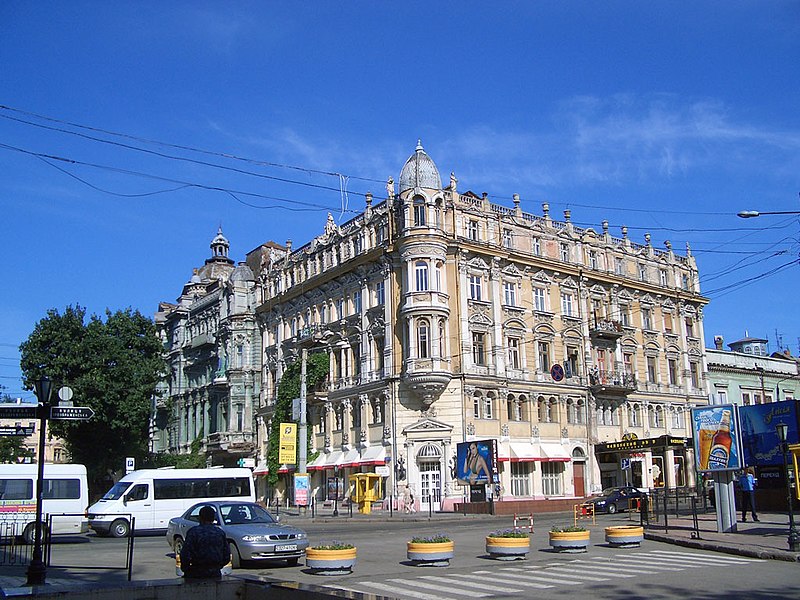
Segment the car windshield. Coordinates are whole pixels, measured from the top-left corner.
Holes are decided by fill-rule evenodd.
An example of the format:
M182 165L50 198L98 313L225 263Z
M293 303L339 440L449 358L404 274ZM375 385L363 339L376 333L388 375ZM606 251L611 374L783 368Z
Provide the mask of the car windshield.
M256 504L231 504L229 505L221 505L220 510L224 525L231 525L261 523L269 524L276 522L270 513L263 508Z
M128 482L122 482L120 481L113 486L102 498L104 500L116 500L122 498L125 493L131 484Z
M602 491L601 495L606 496L612 495L614 493L620 491L621 488L615 487L613 488L607 488Z

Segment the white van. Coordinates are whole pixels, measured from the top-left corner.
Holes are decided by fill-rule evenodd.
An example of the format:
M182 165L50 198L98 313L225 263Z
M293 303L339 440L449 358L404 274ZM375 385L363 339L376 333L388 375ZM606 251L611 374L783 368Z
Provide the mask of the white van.
M87 471L84 465L74 464L44 464L44 472L42 512L42 522L44 527L50 515L53 534L84 533L89 530L85 511L88 505ZM26 543L33 543L35 539L36 498L39 464L0 464L0 534L4 536L22 536Z
M255 501L255 489L251 470L247 468L225 468L191 469L162 468L133 471L121 479L97 502L88 509L89 527L101 536L127 537L131 528L131 518L135 518L134 525L136 532L166 531L170 518L179 516L194 504L207 500L230 500Z

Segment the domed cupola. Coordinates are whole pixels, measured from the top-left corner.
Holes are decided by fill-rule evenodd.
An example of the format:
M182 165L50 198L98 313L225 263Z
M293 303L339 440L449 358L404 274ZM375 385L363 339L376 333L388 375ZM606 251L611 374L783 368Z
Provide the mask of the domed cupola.
M401 171L399 181L399 193L417 188L423 188L441 190L441 180L439 172L434 162L425 152L419 140L414 154L409 157Z
M220 226L217 233L217 234L210 244L210 248L212 249L212 257L206 259L205 263L219 262L233 265L234 261L228 257L229 248L230 244L223 234Z

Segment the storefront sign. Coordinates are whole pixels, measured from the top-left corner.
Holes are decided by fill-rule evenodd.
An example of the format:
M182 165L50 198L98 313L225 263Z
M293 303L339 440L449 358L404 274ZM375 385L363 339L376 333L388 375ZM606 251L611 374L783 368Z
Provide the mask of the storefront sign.
M657 438L637 439L630 439L617 442L610 442L598 444L596 448L596 452L619 451L628 451L641 450L659 447L685 447L689 441L687 438L674 437L665 435Z

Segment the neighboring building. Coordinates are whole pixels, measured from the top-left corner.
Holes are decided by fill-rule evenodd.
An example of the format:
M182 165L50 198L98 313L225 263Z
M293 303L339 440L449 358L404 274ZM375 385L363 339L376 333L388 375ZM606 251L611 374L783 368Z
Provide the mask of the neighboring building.
M766 339L760 338L746 337L728 345L730 350L723 350L724 339L720 336L714 336L715 349L706 349L708 369L709 390L717 402L723 404L729 403L745 406L800 398L800 373L798 360L787 353L768 354Z
M169 375L154 406L151 441L153 451L189 452L197 439L200 443L199 450L207 452L212 465L235 466L240 458L251 458L256 450L256 430L254 426L254 412L260 392L260 337L255 319L255 280L252 270L245 264L236 265L228 256L229 243L220 229L211 243L212 254L185 285L176 304L161 303L156 318L156 325L164 344L169 367Z
M31 452L33 458L28 462L38 462L39 433L40 421L37 419L4 419L0 418L0 428L20 430L23 428L33 433L24 436L23 441L25 448ZM62 438L50 436L49 426L45 434L45 463L65 463L69 462L70 456L66 449L66 444ZM36 406L29 404L23 404L21 399L18 398L14 404L25 406ZM10 403L3 403L3 406L8 406Z
M623 226L621 238L611 236L607 221L600 231L575 226L566 210L563 223L552 219L546 203L541 216L523 212L516 194L511 208L495 204L486 196L458 190L455 174L444 188L436 165L419 144L400 172L398 189L390 178L385 201L374 204L369 194L362 214L339 226L329 214L323 233L299 248L268 243L247 255L258 282L258 320L263 346L261 427L268 426L283 368L305 348L330 352L330 381L309 393L310 439L319 456L309 464L314 494L323 499L327 477L374 470L379 464L392 466L385 488L398 496L408 485L425 508L450 510L470 493L455 483L457 443L492 438L498 447L499 484L495 489L505 501L582 497L611 485L627 483L641 487L694 485L689 408L707 403L702 312L707 300L699 292L698 270L692 255L678 256L667 241L665 250L632 242ZM264 462L266 434L259 434L258 458Z

